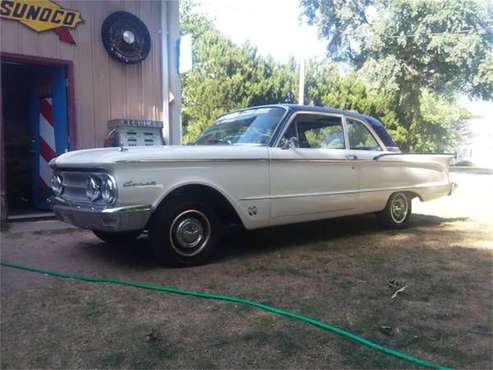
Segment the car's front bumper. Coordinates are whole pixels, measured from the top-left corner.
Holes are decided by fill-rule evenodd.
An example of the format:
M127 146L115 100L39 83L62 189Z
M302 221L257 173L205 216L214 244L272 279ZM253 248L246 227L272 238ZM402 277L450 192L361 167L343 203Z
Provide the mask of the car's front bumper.
M115 232L137 230L141 230L145 228L152 212L152 207L149 205L135 205L101 209L82 207L84 206L70 204L58 197L52 197L48 199L48 204L55 214L63 221L81 228L109 232Z

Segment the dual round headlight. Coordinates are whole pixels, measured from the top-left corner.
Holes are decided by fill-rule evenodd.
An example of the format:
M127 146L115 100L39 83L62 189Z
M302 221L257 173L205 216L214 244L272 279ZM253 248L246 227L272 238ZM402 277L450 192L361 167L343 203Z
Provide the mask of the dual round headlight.
M105 174L103 175L92 175L87 179L86 188L86 195L91 202L95 202L101 198L105 203L109 204L113 204L116 200L117 194L116 184L114 180L111 176Z
M55 196L60 196L63 192L64 191L63 180L62 176L58 174L56 174L52 176L51 181L51 188Z

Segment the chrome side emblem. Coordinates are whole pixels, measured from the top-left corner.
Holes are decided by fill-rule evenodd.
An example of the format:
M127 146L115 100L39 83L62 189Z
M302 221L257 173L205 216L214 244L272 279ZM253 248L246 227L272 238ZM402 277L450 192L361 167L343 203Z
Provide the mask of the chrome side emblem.
M255 206L253 206L248 208L248 212L250 216L256 216L258 212L257 207Z
M123 182L123 187L129 187L148 186L152 186L156 185L156 181L152 181L136 182L132 181L134 180L130 180L124 183Z

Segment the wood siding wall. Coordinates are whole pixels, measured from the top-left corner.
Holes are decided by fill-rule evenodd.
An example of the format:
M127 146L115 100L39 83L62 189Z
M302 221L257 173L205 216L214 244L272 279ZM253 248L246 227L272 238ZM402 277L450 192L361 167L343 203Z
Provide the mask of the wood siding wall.
M84 21L74 30L70 31L77 45L72 45L61 42L56 34L52 31L37 33L17 22L6 20L0 20L0 51L22 55L51 58L72 61L74 66L74 83L77 148L88 148L102 146L107 129L107 121L116 118L128 118L162 120L161 64L160 1L65 1L61 0L56 2L63 7L80 11ZM125 65L111 58L103 47L101 39L101 28L103 20L110 14L121 9L137 15L148 26L152 42L150 55L141 63L136 65Z

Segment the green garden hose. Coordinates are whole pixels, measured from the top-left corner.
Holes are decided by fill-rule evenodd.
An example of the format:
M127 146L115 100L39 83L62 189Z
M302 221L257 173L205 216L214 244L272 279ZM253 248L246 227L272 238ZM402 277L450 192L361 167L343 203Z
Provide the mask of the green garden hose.
M391 349L335 326L320 321L315 319L282 309L277 308L255 301L246 298L201 292L139 282L135 282L109 278L103 278L51 271L4 261L0 261L0 265L11 268L48 275L54 277L98 283L107 283L134 287L151 290L201 298L225 301L250 306L275 314L287 317L307 323L326 331L331 332L372 349L422 367L433 369L449 369L447 368L419 358Z

